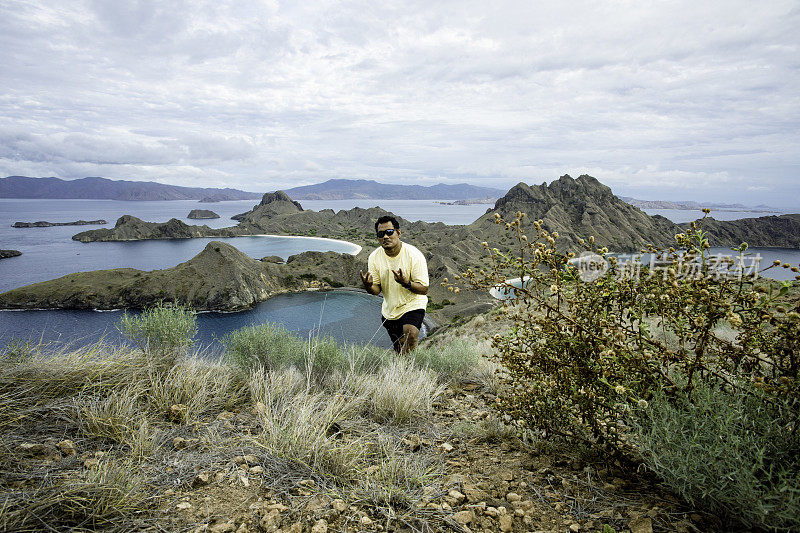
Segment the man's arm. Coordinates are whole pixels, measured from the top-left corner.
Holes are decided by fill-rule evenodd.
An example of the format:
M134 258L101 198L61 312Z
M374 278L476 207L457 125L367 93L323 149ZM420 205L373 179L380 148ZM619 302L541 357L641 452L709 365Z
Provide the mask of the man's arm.
M410 281L406 288L412 292L416 294L422 295L426 295L428 291L428 286L424 285L421 283L414 281Z
M373 279L371 272L367 271L366 274L362 271L360 271L360 274L362 281L363 288L369 293L375 295L380 294L381 290L380 284L374 284Z
M422 295L426 295L428 291L428 286L419 282L410 280L410 275L404 274L402 269L398 269L392 271L397 282L406 289L416 294Z
M426 295L428 291L429 283L429 279L427 267L427 262L423 254L417 250L417 253L412 255L413 259L411 272L409 274L410 287L407 288L415 294ZM413 281L414 278L418 281Z

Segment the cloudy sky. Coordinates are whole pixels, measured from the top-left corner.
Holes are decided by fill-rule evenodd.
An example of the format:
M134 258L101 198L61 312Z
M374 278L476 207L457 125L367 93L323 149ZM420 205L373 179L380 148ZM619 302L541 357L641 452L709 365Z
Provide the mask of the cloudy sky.
M592 174L620 194L649 199L700 199L800 208L800 1L622 1L607 2L467 1L214 1L0 0L0 175L54 176L69 179L87 176L156 181L191 186L229 186L258 192L318 182L334 177L365 178L401 184L470 183L506 188L518 182L539 183L565 175Z

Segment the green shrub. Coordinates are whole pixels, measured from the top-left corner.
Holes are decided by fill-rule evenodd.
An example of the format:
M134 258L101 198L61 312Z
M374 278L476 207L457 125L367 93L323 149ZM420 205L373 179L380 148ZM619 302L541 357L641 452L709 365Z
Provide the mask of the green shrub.
M437 310L445 308L443 304L439 304L435 302L431 299L429 299L426 309L426 311L427 311Z
M756 382L771 399L788 400L791 408L779 422L796 429L800 407L800 315L797 301L781 303L791 286L719 274L708 255L709 242L699 223L693 223L689 231L676 235L678 249L658 250L650 246L650 251L666 265L652 270L639 264L636 270L608 255L608 249L593 247L594 238L581 242L608 268L604 275L589 276L567 261L575 255L557 250L557 233L550 234L539 220L526 225L524 213L518 213L513 221L495 220L513 234L518 247L512 252L486 248L493 263L491 271L465 272L460 277L477 288L510 287L509 278L527 279L523 287L515 287L516 300L505 302L503 311L513 324L508 334L493 336L500 363L507 369L505 393L500 396L502 410L552 434L588 441L619 452L628 449L621 422L627 417L630 405L649 400L654 391L666 387L685 390L690 397L693 388L722 382L742 392L740 383ZM685 384L674 383L672 375L686 376ZM744 253L747 247L744 243L737 251ZM534 232L530 240L524 231Z
M196 318L194 313L190 308L181 306L168 306L160 301L156 306L144 309L140 315L136 316L124 314L117 326L119 331L146 353L169 354L185 353L195 342L194 338L197 332Z
M344 284L340 282L332 280L331 278L327 277L323 277L322 280L324 282L330 286L334 288L339 288L344 286Z
M236 366L246 371L252 370L256 365L269 369L278 369L288 366L295 366L299 368L310 367L316 375L336 369L345 369L348 365L347 358L344 352L332 337L314 337L307 339L302 339L282 327L267 323L261 325L242 328L232 332L222 338L221 342L230 361Z
M465 340L456 339L448 343L431 346L420 346L408 354L417 366L431 369L441 377L451 379L461 375L478 365L481 355L472 344Z
M340 348L335 340L331 337L315 337L306 341L306 353L310 355L310 360L312 364L312 370L318 373L326 373L335 369L344 369L347 364L347 359L344 351Z
M790 407L785 402L771 403L763 391L741 384L746 394L700 381L690 396L683 389L674 396L659 390L645 407L635 409L633 426L635 441L646 464L663 479L668 487L694 505L703 507L715 514L735 522L732 526L773 530L800 530L800 435L781 423Z
M224 348L226 356L233 364L242 369L248 370L258 365L270 369L275 369L294 364L302 358L304 344L301 340L284 328L267 323L259 325L247 327L236 330L224 336L220 341Z
M299 275L300 280L301 279L308 280L316 280L317 278L316 274L312 273L304 273Z

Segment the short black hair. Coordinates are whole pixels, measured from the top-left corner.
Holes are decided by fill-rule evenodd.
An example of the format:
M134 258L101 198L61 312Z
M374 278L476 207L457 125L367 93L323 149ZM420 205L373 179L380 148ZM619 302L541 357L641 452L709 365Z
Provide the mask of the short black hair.
M400 225L396 218L388 215L384 215L377 219L375 223L375 229L376 233L379 224L390 222L393 224L394 229L400 229Z

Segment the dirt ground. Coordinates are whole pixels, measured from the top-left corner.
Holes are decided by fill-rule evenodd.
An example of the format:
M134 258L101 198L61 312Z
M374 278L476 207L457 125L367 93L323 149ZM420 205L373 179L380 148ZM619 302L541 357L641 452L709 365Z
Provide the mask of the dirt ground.
M443 479L442 489L429 491L409 509L397 511L357 501L345 501L311 479L297 481L293 488L277 491L269 487L286 485L266 477L255 456L232 456L228 462L195 466L202 473L190 484L170 489L161 494L157 529L218 532L358 532L362 531L565 532L591 531L644 533L652 531L686 532L716 530L713 519L692 511L670 494L660 489L655 479L618 464L582 458L580 454L565 447L523 442L510 431L479 434L472 438L452 431L455 426L493 420L495 396L475 383L448 389L437 404L431 428L424 434L413 433L401 436L410 453L430 453L440 461Z

